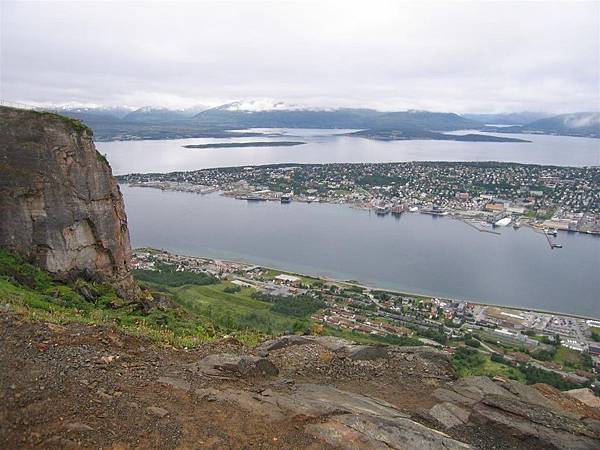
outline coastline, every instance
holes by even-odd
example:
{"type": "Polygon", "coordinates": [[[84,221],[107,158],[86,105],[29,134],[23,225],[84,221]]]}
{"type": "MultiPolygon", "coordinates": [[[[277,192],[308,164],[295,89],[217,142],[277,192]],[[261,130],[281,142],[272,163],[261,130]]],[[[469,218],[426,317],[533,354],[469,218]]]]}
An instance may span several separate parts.
{"type": "Polygon", "coordinates": [[[152,247],[141,247],[133,249],[134,251],[145,250],[155,250],[175,255],[234,264],[253,266],[259,267],[265,269],[292,275],[319,280],[326,282],[340,284],[370,290],[382,291],[402,295],[420,298],[436,298],[443,301],[454,302],[463,302],[480,306],[484,306],[545,314],[561,316],[586,320],[600,320],[600,313],[597,317],[578,314],[534,308],[488,303],[481,301],[455,298],[443,296],[418,293],[390,288],[382,288],[375,286],[358,282],[353,282],[357,280],[345,280],[324,276],[320,276],[259,264],[241,260],[235,260],[202,256],[182,255],[166,249],[159,249],[152,247]]]}

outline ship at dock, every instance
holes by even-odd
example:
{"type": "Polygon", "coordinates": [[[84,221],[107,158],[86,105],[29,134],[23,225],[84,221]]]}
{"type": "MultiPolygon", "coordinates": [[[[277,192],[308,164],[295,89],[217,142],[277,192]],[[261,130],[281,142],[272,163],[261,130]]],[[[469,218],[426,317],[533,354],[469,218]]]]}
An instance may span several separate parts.
{"type": "Polygon", "coordinates": [[[402,214],[406,211],[406,207],[403,205],[396,205],[391,208],[391,214],[396,216],[400,216],[402,214]]]}
{"type": "Polygon", "coordinates": [[[390,212],[390,208],[387,206],[375,206],[374,210],[377,215],[382,215],[380,216],[386,215],[390,212]]]}
{"type": "Polygon", "coordinates": [[[435,216],[445,216],[449,214],[449,212],[444,210],[444,209],[436,205],[433,206],[429,208],[422,208],[419,213],[426,214],[427,214],[435,216]]]}

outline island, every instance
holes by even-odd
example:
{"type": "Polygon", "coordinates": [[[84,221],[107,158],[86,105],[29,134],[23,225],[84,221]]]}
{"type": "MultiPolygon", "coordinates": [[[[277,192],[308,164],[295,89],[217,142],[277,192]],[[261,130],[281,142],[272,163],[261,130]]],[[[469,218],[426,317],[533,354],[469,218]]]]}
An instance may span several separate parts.
{"type": "Polygon", "coordinates": [[[241,142],[219,143],[197,144],[183,145],[184,148],[196,149],[215,148],[230,148],[253,147],[268,147],[291,146],[302,145],[306,142],[292,141],[257,141],[255,142],[241,142]]]}
{"type": "Polygon", "coordinates": [[[462,135],[435,132],[418,129],[403,130],[395,129],[370,129],[349,133],[348,136],[366,138],[370,139],[387,141],[404,140],[445,140],[471,142],[495,142],[502,143],[506,142],[517,143],[527,143],[532,141],[515,138],[510,138],[490,135],[476,134],[471,133],[462,135]]]}

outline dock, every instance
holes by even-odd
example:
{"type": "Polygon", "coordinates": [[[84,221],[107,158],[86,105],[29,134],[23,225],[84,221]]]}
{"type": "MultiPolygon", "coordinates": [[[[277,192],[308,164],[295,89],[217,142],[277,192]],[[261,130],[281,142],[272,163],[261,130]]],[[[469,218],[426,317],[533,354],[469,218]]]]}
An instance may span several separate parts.
{"type": "Polygon", "coordinates": [[[469,221],[465,219],[459,219],[459,220],[476,230],[480,232],[490,233],[491,234],[498,235],[502,234],[499,232],[494,230],[490,230],[477,227],[476,225],[469,221]]]}
{"type": "Polygon", "coordinates": [[[560,248],[562,248],[562,244],[559,244],[554,242],[550,239],[550,235],[546,232],[543,233],[546,238],[551,249],[560,248]]]}

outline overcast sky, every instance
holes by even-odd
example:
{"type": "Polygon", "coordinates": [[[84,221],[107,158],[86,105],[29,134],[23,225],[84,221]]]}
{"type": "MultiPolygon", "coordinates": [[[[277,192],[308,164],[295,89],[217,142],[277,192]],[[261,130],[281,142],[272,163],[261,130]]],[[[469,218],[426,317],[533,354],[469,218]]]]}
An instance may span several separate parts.
{"type": "Polygon", "coordinates": [[[541,111],[560,112],[599,110],[600,95],[600,2],[551,2],[389,2],[365,1],[271,2],[247,1],[225,2],[139,2],[121,3],[99,2],[12,2],[1,0],[1,99],[30,103],[75,103],[110,105],[186,107],[198,104],[214,105],[240,99],[270,98],[297,104],[328,106],[363,106],[386,110],[423,109],[440,111],[473,112],[541,111]]]}

